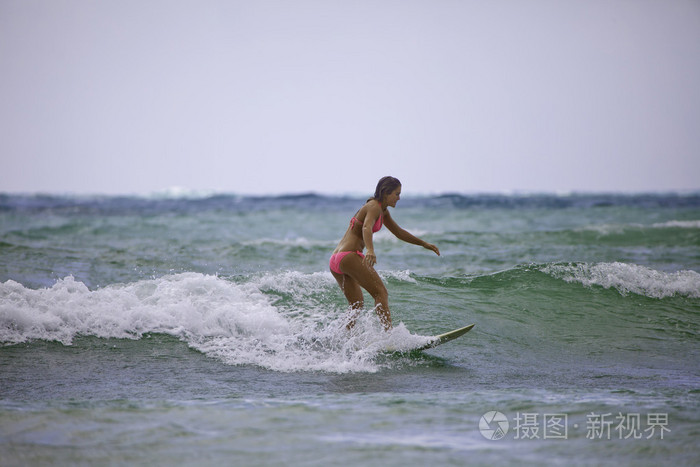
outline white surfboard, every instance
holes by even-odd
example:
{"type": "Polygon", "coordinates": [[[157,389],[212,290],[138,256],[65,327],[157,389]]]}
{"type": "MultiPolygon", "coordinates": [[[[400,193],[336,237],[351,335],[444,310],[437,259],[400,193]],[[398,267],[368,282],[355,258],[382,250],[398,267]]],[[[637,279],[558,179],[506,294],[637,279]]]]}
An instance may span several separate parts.
{"type": "Polygon", "coordinates": [[[463,335],[472,329],[476,324],[470,324],[470,325],[460,328],[435,336],[426,344],[413,350],[424,350],[432,348],[450,341],[455,339],[463,335]]]}

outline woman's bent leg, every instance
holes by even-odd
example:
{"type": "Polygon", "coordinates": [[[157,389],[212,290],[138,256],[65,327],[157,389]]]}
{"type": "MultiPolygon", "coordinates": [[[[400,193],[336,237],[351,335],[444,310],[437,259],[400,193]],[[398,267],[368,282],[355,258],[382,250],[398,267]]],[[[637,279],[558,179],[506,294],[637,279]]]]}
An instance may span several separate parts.
{"type": "MultiPolygon", "coordinates": [[[[349,254],[341,261],[340,266],[342,272],[351,279],[354,284],[358,285],[368,291],[375,301],[375,309],[385,329],[389,330],[392,326],[391,316],[388,304],[388,293],[386,287],[377,273],[374,269],[366,266],[359,255],[353,254],[349,254]]],[[[344,293],[350,283],[346,278],[344,293]]],[[[339,279],[334,272],[337,281],[339,279]]],[[[346,292],[346,297],[350,300],[346,292]]],[[[359,292],[361,296],[361,290],[359,292]]]]}
{"type": "Polygon", "coordinates": [[[350,276],[343,274],[339,274],[331,270],[332,274],[338,283],[346,298],[351,308],[351,318],[346,326],[348,330],[354,327],[357,318],[364,305],[364,297],[360,285],[350,276]]]}

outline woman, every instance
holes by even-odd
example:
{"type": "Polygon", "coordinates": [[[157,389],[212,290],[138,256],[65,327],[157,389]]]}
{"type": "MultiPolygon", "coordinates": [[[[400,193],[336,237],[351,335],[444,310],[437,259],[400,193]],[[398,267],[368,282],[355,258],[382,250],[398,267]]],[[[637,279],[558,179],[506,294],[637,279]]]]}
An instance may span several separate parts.
{"type": "MultiPolygon", "coordinates": [[[[373,241],[373,233],[377,232],[384,225],[400,240],[429,249],[440,255],[439,248],[414,236],[400,227],[391,217],[387,207],[395,207],[400,198],[401,184],[399,180],[388,175],[379,180],[373,197],[364,204],[351,219],[349,227],[330,258],[330,270],[355,313],[362,309],[364,304],[362,287],[374,298],[377,313],[385,329],[389,330],[392,326],[390,311],[388,305],[388,295],[386,287],[373,267],[376,263],[373,241]],[[367,251],[366,255],[362,254],[365,247],[367,251]]],[[[348,324],[348,328],[353,327],[356,313],[348,324]]]]}

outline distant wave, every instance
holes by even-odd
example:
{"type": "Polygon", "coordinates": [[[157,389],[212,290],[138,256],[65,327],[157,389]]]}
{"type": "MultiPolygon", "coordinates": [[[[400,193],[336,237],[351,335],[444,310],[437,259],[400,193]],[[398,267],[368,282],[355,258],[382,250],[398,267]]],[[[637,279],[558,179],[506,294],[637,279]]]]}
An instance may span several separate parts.
{"type": "Polygon", "coordinates": [[[214,190],[197,190],[178,186],[174,186],[161,190],[156,191],[141,196],[145,198],[160,199],[200,199],[207,198],[221,194],[225,194],[214,190]]]}
{"type": "MultiPolygon", "coordinates": [[[[308,208],[313,207],[337,207],[346,204],[355,205],[367,197],[361,196],[327,195],[312,193],[251,196],[205,190],[192,190],[181,188],[172,188],[143,195],[108,195],[6,194],[0,193],[0,210],[95,209],[104,212],[129,210],[178,209],[182,210],[225,209],[239,210],[290,207],[308,208]]],[[[409,207],[469,209],[501,209],[544,208],[552,209],[630,206],[660,208],[700,208],[700,193],[624,194],[593,194],[564,195],[550,194],[472,194],[449,194],[426,196],[407,196],[400,201],[402,206],[409,207]]]]}
{"type": "Polygon", "coordinates": [[[652,227],[657,228],[671,228],[694,229],[700,229],[700,220],[680,221],[676,220],[672,220],[666,222],[653,224],[652,227]]]}
{"type": "Polygon", "coordinates": [[[613,288],[624,295],[632,293],[653,298],[663,298],[675,296],[683,296],[693,298],[700,298],[700,274],[694,271],[681,271],[673,273],[660,272],[643,266],[618,262],[589,264],[585,263],[553,264],[542,267],[541,271],[566,282],[578,282],[588,287],[596,285],[606,288],[613,288]]]}
{"type": "Polygon", "coordinates": [[[648,225],[640,224],[608,224],[592,225],[584,227],[578,229],[578,231],[590,231],[598,233],[602,235],[618,234],[622,234],[628,231],[640,231],[646,229],[700,229],[700,220],[689,220],[685,221],[677,220],[672,220],[664,222],[656,223],[648,225]]]}

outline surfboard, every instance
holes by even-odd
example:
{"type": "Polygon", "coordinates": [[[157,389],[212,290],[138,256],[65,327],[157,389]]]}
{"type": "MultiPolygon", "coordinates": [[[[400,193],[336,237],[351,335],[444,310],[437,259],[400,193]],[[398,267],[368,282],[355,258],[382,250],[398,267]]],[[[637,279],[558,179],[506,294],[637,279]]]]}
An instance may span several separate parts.
{"type": "Polygon", "coordinates": [[[433,339],[423,346],[419,347],[413,350],[426,350],[432,348],[450,341],[455,339],[463,335],[472,329],[476,324],[470,324],[470,325],[447,332],[433,337],[433,339]]]}

